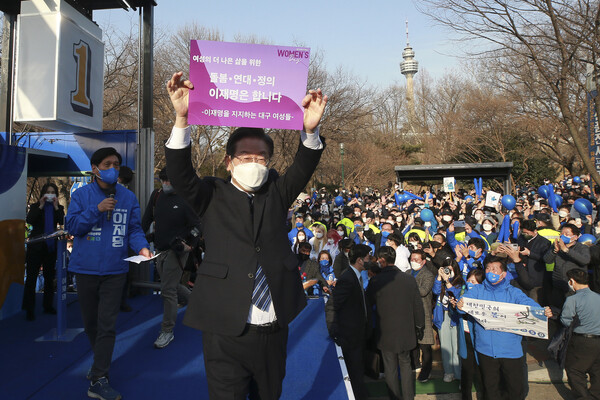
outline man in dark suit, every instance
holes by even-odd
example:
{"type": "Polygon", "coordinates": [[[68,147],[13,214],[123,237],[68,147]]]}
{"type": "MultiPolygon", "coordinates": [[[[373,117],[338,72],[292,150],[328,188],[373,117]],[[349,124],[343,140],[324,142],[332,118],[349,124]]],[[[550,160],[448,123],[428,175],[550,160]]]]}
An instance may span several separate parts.
{"type": "Polygon", "coordinates": [[[396,256],[394,248],[386,246],[382,246],[377,254],[377,260],[383,270],[371,279],[366,293],[368,303],[376,306],[376,329],[377,347],[381,350],[383,359],[385,378],[390,398],[408,400],[413,399],[415,394],[414,387],[414,380],[410,360],[410,353],[417,345],[417,340],[423,339],[425,319],[422,299],[415,278],[411,275],[402,272],[393,265],[396,256]],[[398,365],[400,365],[400,371],[402,387],[401,396],[398,378],[398,365]]]}
{"type": "Polygon", "coordinates": [[[203,222],[206,249],[205,256],[199,268],[184,320],[186,325],[203,331],[203,345],[210,399],[245,399],[249,393],[251,399],[278,399],[281,394],[281,384],[285,374],[288,325],[306,305],[298,269],[298,258],[290,249],[287,236],[286,218],[288,209],[307,184],[317,166],[324,147],[317,128],[327,101],[320,90],[310,92],[302,101],[304,109],[304,128],[296,157],[283,176],[268,167],[274,148],[272,139],[259,128],[238,128],[231,135],[226,146],[225,164],[232,177],[227,180],[211,177],[198,178],[192,164],[188,120],[189,90],[193,90],[193,83],[181,80],[182,72],[173,75],[167,87],[176,115],[175,124],[165,150],[170,179],[175,190],[190,203],[203,222]]]}
{"type": "Polygon", "coordinates": [[[337,277],[341,276],[345,270],[349,267],[349,262],[347,254],[349,250],[353,245],[353,241],[347,238],[340,240],[338,247],[339,247],[339,254],[335,258],[333,266],[334,274],[337,277]]]}
{"type": "Polygon", "coordinates": [[[523,263],[515,263],[517,273],[516,286],[520,287],[525,293],[535,301],[543,305],[547,305],[547,301],[542,298],[542,286],[546,269],[544,260],[544,256],[550,249],[552,245],[550,241],[538,234],[537,229],[536,222],[532,220],[525,220],[521,225],[521,235],[518,240],[518,245],[524,249],[520,251],[520,255],[524,258],[523,263]]]}
{"type": "Polygon", "coordinates": [[[367,399],[367,392],[364,380],[364,360],[363,355],[368,328],[368,317],[361,273],[369,261],[371,249],[368,245],[355,245],[350,248],[349,257],[350,266],[340,276],[333,291],[333,302],[334,316],[331,331],[334,341],[341,347],[354,395],[356,399],[367,399]]]}

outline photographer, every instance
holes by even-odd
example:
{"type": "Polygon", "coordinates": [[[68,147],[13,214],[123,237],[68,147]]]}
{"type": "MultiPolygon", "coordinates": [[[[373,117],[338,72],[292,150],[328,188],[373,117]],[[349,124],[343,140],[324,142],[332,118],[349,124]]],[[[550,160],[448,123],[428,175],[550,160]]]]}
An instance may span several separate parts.
{"type": "Polygon", "coordinates": [[[142,220],[142,227],[146,233],[154,221],[154,230],[153,239],[156,251],[161,253],[157,258],[156,267],[161,279],[161,296],[163,300],[164,311],[160,335],[154,343],[155,348],[164,348],[174,339],[173,330],[177,316],[178,296],[186,302],[191,291],[180,282],[188,257],[200,238],[199,219],[195,213],[183,199],[175,193],[167,175],[166,167],[158,173],[163,189],[155,190],[151,196],[142,220]]]}

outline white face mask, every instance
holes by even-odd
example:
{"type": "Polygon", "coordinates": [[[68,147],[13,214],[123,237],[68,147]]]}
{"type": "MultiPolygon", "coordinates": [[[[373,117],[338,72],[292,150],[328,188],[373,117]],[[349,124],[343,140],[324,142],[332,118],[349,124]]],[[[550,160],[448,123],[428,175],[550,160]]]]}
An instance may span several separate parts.
{"type": "Polygon", "coordinates": [[[267,181],[268,175],[268,168],[258,163],[254,163],[254,162],[236,165],[234,166],[232,161],[232,169],[233,167],[232,175],[238,184],[245,190],[251,192],[257,191],[267,181]]]}
{"type": "Polygon", "coordinates": [[[318,239],[321,239],[323,237],[323,233],[318,231],[315,233],[315,237],[318,239]]]}
{"type": "Polygon", "coordinates": [[[162,183],[162,188],[163,190],[166,194],[174,192],[174,189],[172,185],[168,184],[162,183]]]}
{"type": "Polygon", "coordinates": [[[568,213],[568,212],[562,210],[558,212],[559,216],[559,217],[563,218],[567,217],[568,213]]]}
{"type": "Polygon", "coordinates": [[[452,220],[452,216],[450,215],[446,215],[442,216],[443,221],[444,221],[448,222],[452,220]]]}
{"type": "Polygon", "coordinates": [[[411,268],[414,270],[418,270],[422,268],[422,265],[419,263],[415,261],[410,261],[411,268]]]}
{"type": "Polygon", "coordinates": [[[306,238],[306,236],[304,235],[298,235],[298,240],[300,241],[304,241],[306,238]]]}
{"type": "Polygon", "coordinates": [[[385,245],[389,247],[392,247],[393,242],[392,242],[388,240],[385,245]]]}
{"type": "Polygon", "coordinates": [[[47,202],[53,202],[56,197],[56,194],[52,193],[52,194],[47,193],[46,195],[45,193],[46,201],[47,202]]]}
{"type": "Polygon", "coordinates": [[[492,225],[490,224],[483,224],[482,226],[484,231],[491,231],[492,227],[492,225]]]}
{"type": "Polygon", "coordinates": [[[327,241],[329,245],[333,245],[334,243],[334,239],[330,238],[327,240],[327,241]]]}

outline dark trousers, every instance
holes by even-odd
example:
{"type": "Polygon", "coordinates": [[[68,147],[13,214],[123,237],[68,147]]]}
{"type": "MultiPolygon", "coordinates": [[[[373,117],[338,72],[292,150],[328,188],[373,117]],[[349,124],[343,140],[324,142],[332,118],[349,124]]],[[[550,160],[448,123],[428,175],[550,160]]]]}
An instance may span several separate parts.
{"type": "Polygon", "coordinates": [[[31,245],[27,252],[27,276],[25,284],[22,308],[27,311],[33,312],[35,309],[35,289],[40,268],[43,267],[44,287],[43,304],[44,310],[51,310],[53,307],[54,281],[56,270],[57,251],[49,252],[45,243],[31,245]]]}
{"type": "Polygon", "coordinates": [[[490,400],[503,399],[501,388],[505,391],[508,399],[513,400],[520,400],[524,399],[523,380],[523,364],[521,358],[496,358],[490,357],[478,352],[477,353],[482,376],[486,392],[486,399],[490,400]],[[503,383],[502,388],[500,384],[502,378],[503,383]]]}
{"type": "Polygon", "coordinates": [[[259,399],[264,400],[279,399],[282,391],[282,382],[285,377],[288,333],[289,328],[285,327],[274,333],[259,333],[246,330],[241,336],[234,337],[207,332],[203,332],[203,347],[210,400],[224,399],[232,400],[259,399]]]}
{"type": "Polygon", "coordinates": [[[358,400],[367,399],[368,394],[364,380],[364,346],[361,345],[357,346],[345,346],[341,346],[344,359],[354,394],[354,397],[358,400]]]}
{"type": "Polygon", "coordinates": [[[469,332],[465,332],[465,338],[467,350],[467,358],[461,360],[461,398],[464,400],[472,400],[472,387],[475,383],[476,391],[485,399],[485,390],[482,379],[480,368],[475,357],[475,353],[469,332]]]}
{"type": "Polygon", "coordinates": [[[387,385],[389,398],[393,400],[398,400],[402,398],[404,400],[413,400],[415,395],[414,385],[415,381],[413,375],[410,359],[410,351],[406,351],[398,353],[385,351],[382,350],[382,355],[384,367],[385,379],[387,385]],[[400,367],[401,391],[398,379],[398,366],[400,367]]]}
{"type": "Polygon", "coordinates": [[[429,378],[432,368],[432,363],[433,359],[432,354],[432,345],[428,344],[419,344],[411,353],[413,364],[417,369],[420,364],[421,368],[421,372],[419,374],[419,378],[426,379],[424,378],[429,378]]]}
{"type": "Polygon", "coordinates": [[[568,345],[565,363],[565,368],[569,383],[577,399],[600,399],[600,338],[588,338],[573,334],[568,345]],[[586,374],[589,374],[591,385],[589,390],[587,387],[587,378],[586,374]]]}
{"type": "Polygon", "coordinates": [[[94,359],[91,372],[92,382],[103,376],[108,377],[115,341],[115,326],[120,307],[122,292],[126,277],[126,273],[111,275],[92,275],[76,273],[77,290],[84,327],[94,353],[94,359]]]}

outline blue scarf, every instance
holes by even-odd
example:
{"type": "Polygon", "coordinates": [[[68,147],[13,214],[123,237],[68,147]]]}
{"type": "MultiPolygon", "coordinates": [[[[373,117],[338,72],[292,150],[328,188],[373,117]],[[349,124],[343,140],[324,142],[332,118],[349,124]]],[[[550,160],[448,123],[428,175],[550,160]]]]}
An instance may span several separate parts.
{"type": "MultiPolygon", "coordinates": [[[[52,233],[56,230],[56,226],[54,222],[54,209],[51,203],[46,203],[44,207],[44,234],[48,234],[52,233]]],[[[51,253],[55,251],[56,246],[55,243],[55,239],[50,239],[45,241],[49,252],[51,253]]]]}

